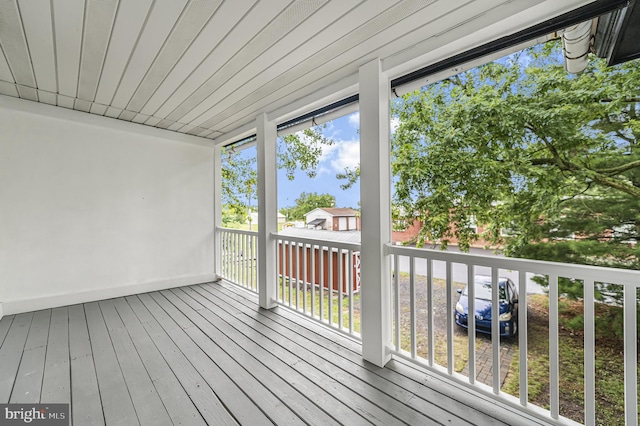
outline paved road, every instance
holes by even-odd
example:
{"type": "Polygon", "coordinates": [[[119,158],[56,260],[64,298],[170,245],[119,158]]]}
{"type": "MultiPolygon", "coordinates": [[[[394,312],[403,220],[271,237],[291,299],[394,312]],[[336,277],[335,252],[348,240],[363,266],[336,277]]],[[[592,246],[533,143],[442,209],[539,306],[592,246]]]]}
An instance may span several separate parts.
{"type": "MultiPolygon", "coordinates": [[[[463,283],[467,281],[467,269],[466,265],[454,263],[452,266],[453,280],[463,283]]],[[[532,280],[533,274],[527,274],[527,294],[537,294],[544,293],[544,289],[532,280]]],[[[433,272],[434,278],[446,278],[446,263],[439,261],[433,261],[433,272]]],[[[427,267],[426,262],[422,259],[416,259],[415,270],[417,275],[427,275],[427,267]]],[[[502,277],[509,277],[517,286],[519,282],[518,271],[500,270],[499,275],[502,277]]],[[[469,254],[498,257],[505,257],[494,253],[490,250],[471,248],[469,254]]],[[[405,256],[400,256],[400,270],[403,272],[409,272],[409,258],[405,256]]],[[[491,270],[487,267],[475,267],[475,274],[491,275],[491,270]]],[[[454,246],[449,246],[448,251],[455,252],[459,252],[458,248],[454,246]]]]}

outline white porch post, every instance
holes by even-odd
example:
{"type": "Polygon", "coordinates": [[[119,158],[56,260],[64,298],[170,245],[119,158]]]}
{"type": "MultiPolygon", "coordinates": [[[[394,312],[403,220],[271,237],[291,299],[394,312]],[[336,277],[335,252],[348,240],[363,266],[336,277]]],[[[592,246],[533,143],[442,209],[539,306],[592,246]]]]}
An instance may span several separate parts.
{"type": "Polygon", "coordinates": [[[277,232],[277,166],[276,149],[277,133],[275,123],[268,120],[267,116],[264,112],[256,118],[257,139],[258,181],[258,203],[259,207],[258,216],[258,275],[259,301],[260,307],[267,309],[273,308],[276,304],[276,282],[277,276],[276,269],[276,244],[271,238],[271,233],[277,232]]]}
{"type": "Polygon", "coordinates": [[[362,228],[361,247],[361,293],[362,337],[363,359],[382,367],[390,360],[391,333],[390,292],[391,275],[389,261],[384,252],[384,244],[391,241],[390,192],[390,174],[389,79],[381,70],[381,61],[377,59],[362,66],[359,71],[360,139],[360,160],[361,224],[362,228]]]}
{"type": "Polygon", "coordinates": [[[214,149],[214,199],[213,203],[214,221],[214,272],[219,279],[221,275],[221,265],[222,260],[221,253],[222,246],[221,245],[220,233],[218,230],[222,225],[222,146],[215,146],[214,149]]]}

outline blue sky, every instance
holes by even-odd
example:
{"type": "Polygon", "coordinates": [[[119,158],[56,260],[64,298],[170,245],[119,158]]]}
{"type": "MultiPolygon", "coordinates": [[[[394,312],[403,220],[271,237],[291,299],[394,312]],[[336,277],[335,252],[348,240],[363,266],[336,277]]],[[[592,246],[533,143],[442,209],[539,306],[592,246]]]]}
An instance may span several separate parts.
{"type": "Polygon", "coordinates": [[[341,190],[340,185],[343,181],[336,179],[336,174],[344,171],[345,167],[354,168],[359,164],[359,158],[360,146],[358,130],[359,126],[359,113],[353,113],[329,122],[322,131],[323,135],[335,141],[334,145],[325,147],[319,163],[317,176],[311,180],[304,172],[298,171],[293,181],[289,181],[286,177],[284,170],[278,170],[278,208],[296,205],[295,201],[302,192],[328,193],[335,196],[337,207],[352,207],[357,208],[360,197],[359,192],[359,182],[347,190],[341,190]]]}
{"type": "MultiPolygon", "coordinates": [[[[295,201],[302,192],[323,194],[327,193],[336,197],[336,207],[350,207],[357,208],[360,200],[360,187],[358,182],[345,191],[339,187],[344,182],[336,178],[336,174],[342,172],[347,168],[353,169],[358,166],[360,158],[359,121],[359,113],[357,112],[336,119],[326,124],[322,130],[324,136],[333,140],[333,145],[324,147],[319,163],[316,178],[309,178],[304,172],[297,170],[293,181],[287,179],[285,170],[278,170],[278,209],[295,205],[295,201]]],[[[240,155],[247,158],[256,156],[256,149],[254,147],[240,151],[240,155]]],[[[397,127],[397,119],[392,119],[391,127],[392,131],[397,127]]]]}

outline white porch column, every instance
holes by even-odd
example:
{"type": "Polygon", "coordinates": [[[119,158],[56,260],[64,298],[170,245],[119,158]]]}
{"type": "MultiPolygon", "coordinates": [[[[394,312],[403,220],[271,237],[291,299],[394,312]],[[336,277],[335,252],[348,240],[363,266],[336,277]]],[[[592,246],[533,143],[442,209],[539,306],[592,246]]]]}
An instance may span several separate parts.
{"type": "Polygon", "coordinates": [[[270,236],[272,232],[277,232],[277,168],[276,147],[277,135],[276,124],[268,120],[267,116],[264,112],[256,118],[257,139],[258,183],[258,203],[259,207],[258,216],[258,273],[259,301],[260,307],[267,309],[273,308],[276,304],[276,281],[277,277],[276,268],[276,245],[270,236]]]}
{"type": "Polygon", "coordinates": [[[218,278],[221,276],[221,264],[222,260],[221,255],[221,242],[220,235],[218,228],[222,226],[222,146],[214,146],[214,187],[213,202],[214,224],[214,272],[218,278]]]}
{"type": "Polygon", "coordinates": [[[391,279],[390,264],[384,253],[384,244],[391,241],[390,193],[391,175],[390,170],[389,81],[386,75],[382,73],[380,60],[376,59],[362,66],[359,71],[360,139],[360,162],[361,224],[362,228],[361,247],[361,316],[363,359],[382,367],[391,359],[387,346],[391,347],[391,313],[390,292],[391,279]]]}

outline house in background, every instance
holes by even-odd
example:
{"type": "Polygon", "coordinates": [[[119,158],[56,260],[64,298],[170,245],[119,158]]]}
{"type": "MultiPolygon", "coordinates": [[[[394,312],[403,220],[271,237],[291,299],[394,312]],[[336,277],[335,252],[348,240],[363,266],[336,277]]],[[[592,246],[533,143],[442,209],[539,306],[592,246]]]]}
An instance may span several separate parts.
{"type": "Polygon", "coordinates": [[[350,208],[316,208],[305,215],[305,220],[308,228],[313,229],[318,229],[336,231],[348,231],[361,230],[359,213],[355,210],[350,208]]]}
{"type": "MultiPolygon", "coordinates": [[[[258,224],[258,213],[256,212],[251,212],[250,215],[249,220],[246,222],[256,225],[258,224]]],[[[283,214],[279,212],[277,214],[277,220],[278,224],[283,224],[286,222],[286,218],[284,214],[283,214]]]]}

